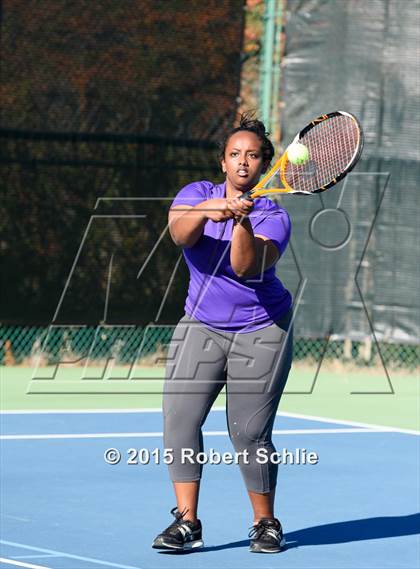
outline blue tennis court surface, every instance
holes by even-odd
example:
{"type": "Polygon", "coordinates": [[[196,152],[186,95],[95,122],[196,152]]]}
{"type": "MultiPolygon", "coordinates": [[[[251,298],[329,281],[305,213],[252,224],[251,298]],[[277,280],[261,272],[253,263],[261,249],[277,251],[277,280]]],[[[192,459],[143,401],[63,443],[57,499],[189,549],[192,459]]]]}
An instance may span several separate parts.
{"type": "MultiPolygon", "coordinates": [[[[274,439],[278,452],[284,448],[293,453],[297,448],[318,454],[317,465],[280,465],[276,500],[277,512],[286,533],[287,550],[277,555],[249,554],[247,534],[252,522],[251,509],[238,465],[208,464],[204,467],[199,513],[203,524],[205,548],[187,555],[160,553],[150,548],[154,536],[171,522],[169,511],[175,504],[166,465],[152,457],[149,464],[128,464],[128,449],[162,450],[162,417],[160,411],[147,412],[77,412],[5,413],[1,415],[1,465],[3,474],[1,512],[1,565],[7,567],[70,569],[104,567],[133,567],[145,569],[178,568],[250,567],[264,569],[275,567],[298,568],[414,568],[419,566],[420,548],[419,534],[420,518],[418,513],[420,501],[419,474],[420,439],[413,432],[280,414],[276,418],[274,439]],[[117,448],[121,453],[120,464],[108,465],[103,458],[107,448],[117,448]]],[[[234,452],[228,437],[224,411],[212,411],[204,427],[206,451],[234,452]]]]}

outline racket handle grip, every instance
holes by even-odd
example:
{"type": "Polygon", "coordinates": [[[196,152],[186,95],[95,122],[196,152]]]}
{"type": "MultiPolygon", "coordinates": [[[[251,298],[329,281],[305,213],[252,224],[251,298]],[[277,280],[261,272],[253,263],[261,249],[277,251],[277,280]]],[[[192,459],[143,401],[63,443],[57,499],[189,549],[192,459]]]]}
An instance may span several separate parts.
{"type": "Polygon", "coordinates": [[[240,200],[252,200],[253,198],[251,196],[253,190],[249,190],[240,196],[240,200]]]}

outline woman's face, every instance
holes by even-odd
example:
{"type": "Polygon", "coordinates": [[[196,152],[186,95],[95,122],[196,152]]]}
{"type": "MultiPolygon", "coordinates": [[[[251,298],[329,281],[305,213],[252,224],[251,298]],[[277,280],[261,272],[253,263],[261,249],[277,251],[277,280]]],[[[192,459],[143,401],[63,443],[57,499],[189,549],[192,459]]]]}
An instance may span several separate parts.
{"type": "Polygon", "coordinates": [[[227,143],[224,157],[221,162],[222,169],[226,176],[227,182],[235,189],[242,191],[246,191],[255,186],[261,175],[266,169],[269,163],[263,159],[262,148],[262,141],[255,133],[247,131],[239,131],[231,136],[227,143]]]}

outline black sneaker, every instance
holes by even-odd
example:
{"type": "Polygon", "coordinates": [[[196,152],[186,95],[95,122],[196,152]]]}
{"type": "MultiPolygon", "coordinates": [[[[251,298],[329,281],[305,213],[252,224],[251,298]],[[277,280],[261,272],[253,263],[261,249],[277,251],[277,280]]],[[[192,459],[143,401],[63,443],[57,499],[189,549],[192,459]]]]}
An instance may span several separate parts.
{"type": "Polygon", "coordinates": [[[181,513],[176,507],[171,510],[171,514],[175,516],[175,521],[156,537],[152,545],[153,548],[157,549],[185,551],[201,547],[204,545],[202,538],[202,527],[199,519],[195,524],[188,520],[182,520],[188,510],[181,513]]]}
{"type": "Polygon", "coordinates": [[[286,542],[283,533],[281,524],[278,519],[272,519],[264,518],[259,521],[257,525],[253,526],[248,536],[251,538],[249,551],[259,553],[279,553],[286,542]]]}

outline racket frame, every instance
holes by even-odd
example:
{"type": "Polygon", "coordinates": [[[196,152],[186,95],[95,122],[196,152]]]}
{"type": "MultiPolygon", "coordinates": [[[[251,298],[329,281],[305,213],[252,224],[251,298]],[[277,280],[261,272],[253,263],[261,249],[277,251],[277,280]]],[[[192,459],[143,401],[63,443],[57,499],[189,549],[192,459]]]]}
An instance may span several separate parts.
{"type": "Polygon", "coordinates": [[[305,195],[310,195],[326,191],[335,185],[340,181],[354,168],[360,157],[363,149],[364,141],[363,131],[359,120],[352,114],[345,111],[336,111],[319,116],[313,120],[298,133],[283,154],[265,176],[250,190],[243,195],[240,199],[254,199],[263,195],[270,194],[291,193],[305,195]],[[288,162],[287,149],[294,144],[298,142],[312,129],[319,124],[327,120],[337,116],[346,116],[354,120],[358,128],[359,138],[355,151],[349,162],[342,172],[330,182],[312,191],[302,191],[294,190],[287,182],[285,175],[287,162],[288,162]],[[264,189],[264,185],[272,179],[276,174],[280,169],[280,178],[284,188],[270,188],[264,189]]]}

